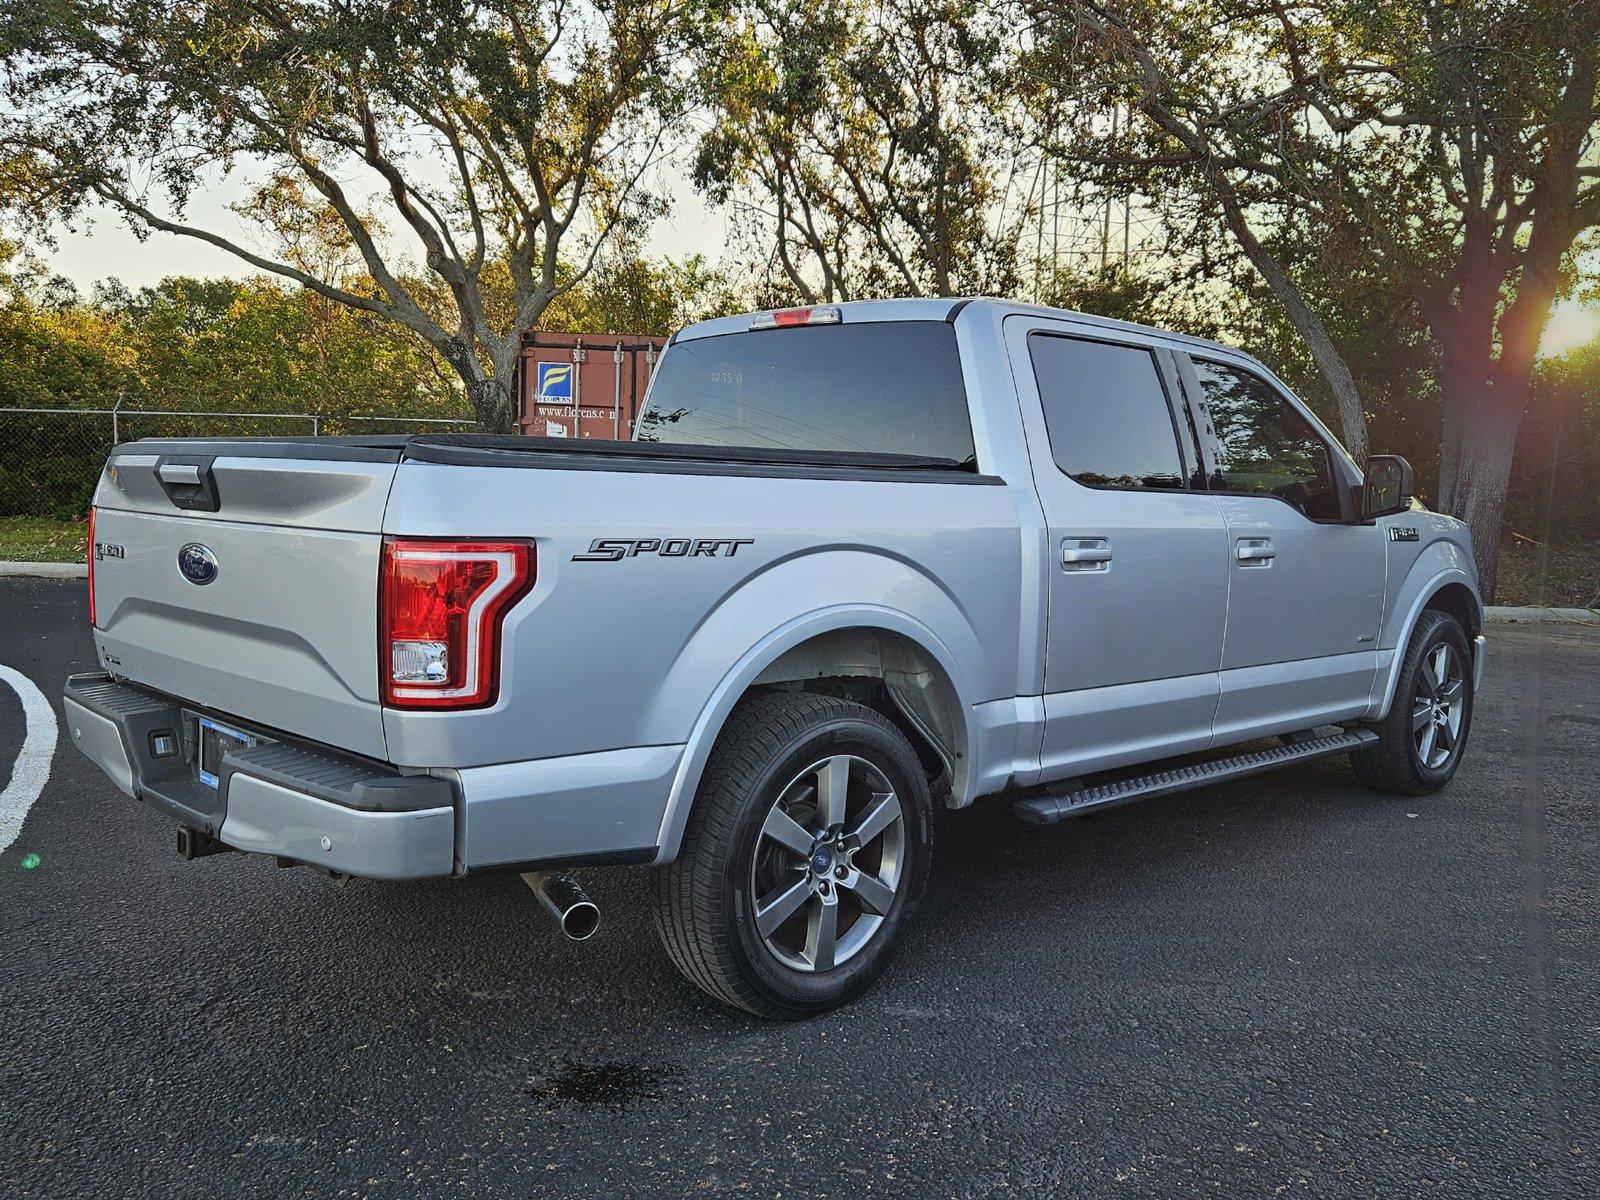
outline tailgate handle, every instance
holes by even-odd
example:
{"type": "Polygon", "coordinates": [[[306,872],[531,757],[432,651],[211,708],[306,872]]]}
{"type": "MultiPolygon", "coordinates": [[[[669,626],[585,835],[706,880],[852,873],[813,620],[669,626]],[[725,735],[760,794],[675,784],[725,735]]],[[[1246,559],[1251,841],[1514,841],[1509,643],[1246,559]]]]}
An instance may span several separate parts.
{"type": "Polygon", "coordinates": [[[197,464],[163,463],[157,469],[158,478],[165,483],[195,487],[200,486],[200,468],[197,464]]]}
{"type": "Polygon", "coordinates": [[[157,463],[154,471],[157,481],[168,499],[177,508],[188,511],[218,512],[221,506],[212,467],[214,456],[163,456],[157,463]]]}

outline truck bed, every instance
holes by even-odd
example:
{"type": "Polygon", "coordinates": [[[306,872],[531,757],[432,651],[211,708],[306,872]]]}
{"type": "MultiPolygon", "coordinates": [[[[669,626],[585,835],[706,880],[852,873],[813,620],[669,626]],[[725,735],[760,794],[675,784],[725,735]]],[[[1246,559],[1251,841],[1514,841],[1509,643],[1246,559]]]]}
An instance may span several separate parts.
{"type": "MultiPolygon", "coordinates": [[[[629,745],[629,722],[596,722],[591,711],[563,738],[567,711],[548,683],[559,677],[569,698],[592,678],[606,681],[592,701],[615,711],[617,687],[649,695],[661,678],[623,678],[650,659],[660,672],[727,595],[799,551],[823,556],[817,562],[885,563],[949,558],[952,565],[987,558],[935,537],[993,508],[979,523],[1010,529],[990,566],[1015,576],[1015,516],[998,481],[954,460],[909,455],[452,434],[145,440],[118,446],[97,495],[97,543],[115,548],[97,564],[100,664],[124,678],[203,706],[386,761],[433,767],[629,745]],[[376,617],[380,551],[385,537],[529,539],[537,544],[538,585],[511,623],[507,676],[537,654],[540,683],[519,701],[471,716],[385,713],[379,700],[376,617]],[[596,539],[676,539],[759,539],[733,559],[698,558],[694,565],[633,553],[622,566],[578,565],[596,539]],[[540,607],[563,614],[557,628],[578,662],[555,668],[538,642],[515,643],[516,628],[540,607]],[[221,563],[216,582],[198,588],[175,568],[177,556],[191,543],[211,550],[221,563]],[[930,485],[942,497],[954,483],[996,493],[987,505],[909,497],[906,485],[930,485]],[[632,643],[628,629],[653,636],[614,672],[610,654],[632,643]],[[159,475],[180,471],[203,477],[212,489],[164,484],[159,475]],[[526,711],[548,703],[556,710],[528,733],[526,711]],[[453,722],[484,732],[463,742],[449,727],[453,722]]],[[[634,737],[662,737],[660,713],[633,728],[634,737]]],[[[942,572],[923,561],[924,583],[942,572]]],[[[1001,625],[1015,622],[1014,600],[1001,625]]]]}

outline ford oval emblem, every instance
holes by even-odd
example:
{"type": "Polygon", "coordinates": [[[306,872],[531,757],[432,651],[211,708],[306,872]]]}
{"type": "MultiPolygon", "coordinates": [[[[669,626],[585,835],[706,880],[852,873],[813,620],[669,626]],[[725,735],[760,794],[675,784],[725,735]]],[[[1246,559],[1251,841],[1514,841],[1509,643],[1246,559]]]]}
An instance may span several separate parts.
{"type": "Polygon", "coordinates": [[[217,576],[219,568],[217,558],[211,549],[204,545],[196,543],[191,543],[183,546],[178,553],[178,568],[185,578],[194,584],[203,586],[212,583],[217,576]]]}

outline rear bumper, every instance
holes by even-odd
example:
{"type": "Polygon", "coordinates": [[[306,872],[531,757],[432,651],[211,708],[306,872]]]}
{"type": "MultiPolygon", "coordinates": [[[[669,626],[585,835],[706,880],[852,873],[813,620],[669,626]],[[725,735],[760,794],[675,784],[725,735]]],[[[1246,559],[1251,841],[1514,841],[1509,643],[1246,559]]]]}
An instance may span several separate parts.
{"type": "Polygon", "coordinates": [[[73,743],[125,793],[238,850],[265,853],[343,873],[377,879],[415,879],[455,874],[455,794],[450,781],[427,775],[405,775],[366,760],[280,742],[227,753],[214,789],[196,779],[182,704],[168,697],[94,673],[69,677],[64,694],[65,715],[73,743]],[[176,738],[179,753],[157,756],[158,737],[176,738]]]}

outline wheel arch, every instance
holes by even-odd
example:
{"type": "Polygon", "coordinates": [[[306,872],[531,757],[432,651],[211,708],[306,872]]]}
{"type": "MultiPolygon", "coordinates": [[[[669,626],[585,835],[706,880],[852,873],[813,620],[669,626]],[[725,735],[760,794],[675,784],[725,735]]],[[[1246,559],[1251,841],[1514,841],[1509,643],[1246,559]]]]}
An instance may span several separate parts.
{"type": "Polygon", "coordinates": [[[1470,637],[1482,631],[1483,622],[1483,609],[1476,595],[1464,582],[1446,582],[1428,595],[1420,611],[1435,610],[1446,612],[1457,620],[1470,637]]]}
{"type": "Polygon", "coordinates": [[[1391,611],[1404,616],[1386,632],[1380,652],[1380,669],[1375,682],[1373,697],[1364,720],[1382,720],[1392,704],[1407,646],[1423,612],[1430,610],[1445,612],[1461,622],[1470,640],[1483,629],[1484,610],[1476,581],[1463,566],[1453,564],[1439,569],[1437,562],[1427,571],[1421,558],[1400,591],[1391,611]]]}
{"type": "Polygon", "coordinates": [[[703,708],[686,745],[672,783],[658,841],[657,865],[672,861],[678,853],[689,812],[709,755],[736,704],[754,688],[781,687],[805,691],[807,680],[846,678],[880,679],[899,712],[896,724],[942,760],[951,773],[952,803],[964,803],[970,783],[974,730],[968,689],[955,655],[931,629],[904,613],[876,606],[836,606],[791,619],[759,642],[727,672],[703,708]]]}

